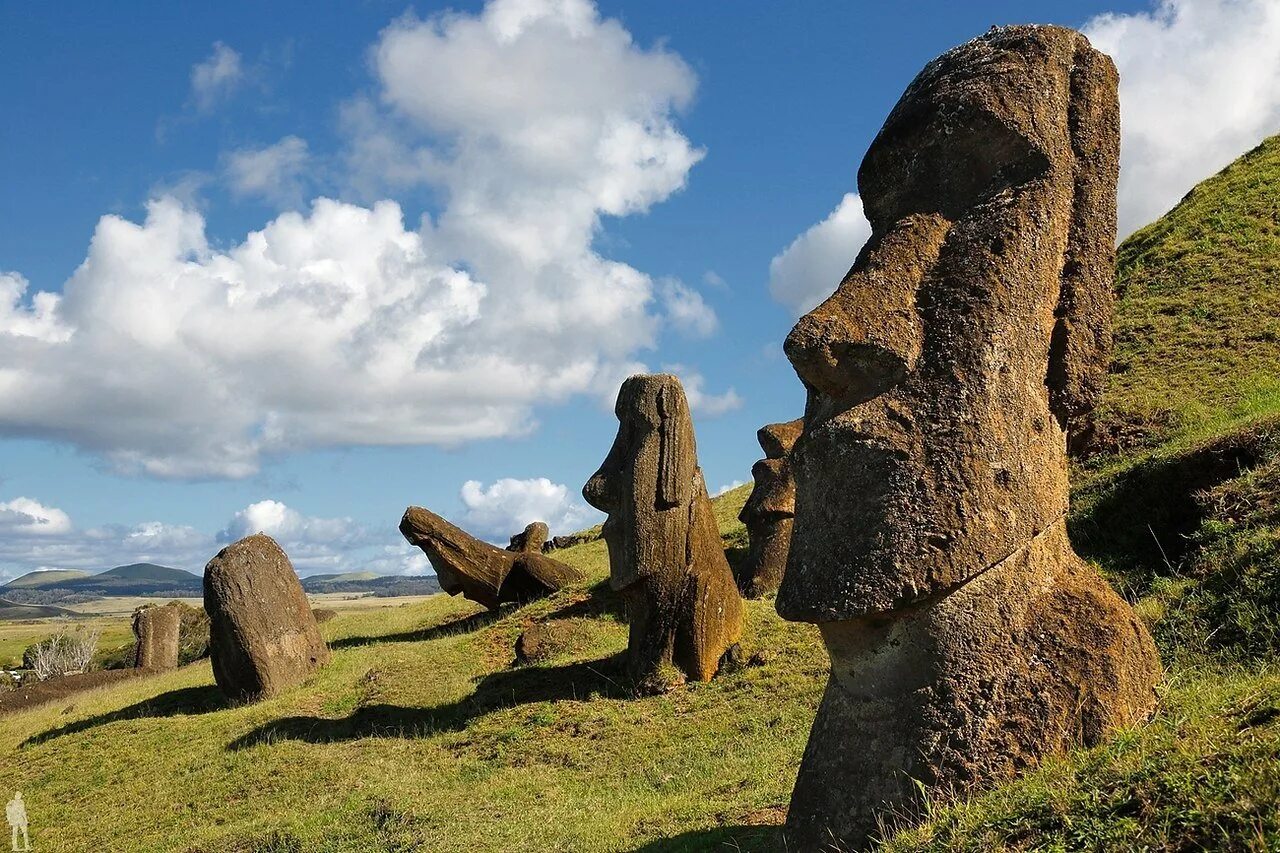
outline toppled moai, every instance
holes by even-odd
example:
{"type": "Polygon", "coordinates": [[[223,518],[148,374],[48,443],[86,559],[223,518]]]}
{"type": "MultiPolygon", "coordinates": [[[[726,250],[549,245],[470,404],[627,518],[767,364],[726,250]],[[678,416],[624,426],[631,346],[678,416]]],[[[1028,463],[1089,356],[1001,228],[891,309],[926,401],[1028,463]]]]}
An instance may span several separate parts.
{"type": "Polygon", "coordinates": [[[140,669],[163,670],[177,668],[179,660],[179,642],[181,615],[177,606],[166,606],[146,605],[135,609],[132,618],[132,629],[135,639],[134,666],[140,669]]]}
{"type": "Polygon", "coordinates": [[[605,461],[583,488],[586,501],[609,515],[602,528],[609,554],[611,587],[623,595],[630,625],[628,667],[632,678],[642,690],[661,690],[680,678],[670,671],[673,665],[684,677],[706,682],[718,671],[722,657],[736,647],[742,628],[742,603],[730,569],[697,460],[693,427],[685,394],[676,376],[636,375],[622,383],[615,409],[621,426],[605,461]]]}
{"type": "Polygon", "coordinates": [[[738,572],[738,584],[744,596],[755,599],[777,590],[785,572],[795,512],[795,483],[790,467],[790,453],[803,428],[803,419],[766,425],[756,433],[765,457],[754,464],[752,470],[754,486],[739,515],[739,520],[746,525],[749,539],[748,553],[738,572]]]}
{"type": "Polygon", "coordinates": [[[792,850],[858,849],[867,843],[881,817],[890,823],[919,816],[923,799],[979,789],[1073,746],[1097,743],[1110,729],[1139,721],[1153,709],[1160,665],[1152,639],[1133,611],[1072,549],[1064,527],[1068,504],[1067,432],[1090,410],[1102,386],[1110,342],[1119,134],[1116,68],[1074,30],[1022,25],[995,29],[928,64],[898,102],[863,161],[857,180],[873,234],[833,296],[796,323],[784,349],[808,391],[803,432],[792,453],[797,506],[788,565],[775,605],[785,619],[818,623],[831,659],[831,673],[793,791],[786,832],[792,850]]]}
{"type": "Polygon", "coordinates": [[[541,553],[545,551],[549,535],[548,525],[543,522],[532,522],[521,532],[513,535],[506,550],[514,552],[526,552],[541,553]]]}
{"type": "Polygon", "coordinates": [[[331,653],[320,635],[313,613],[291,562],[276,541],[260,532],[225,547],[207,564],[204,575],[204,606],[210,618],[210,652],[215,681],[226,696],[235,701],[254,701],[271,697],[299,683],[328,661],[331,653]]]}
{"type": "Polygon", "coordinates": [[[421,507],[408,507],[399,527],[406,540],[423,550],[434,569],[442,589],[450,595],[461,595],[494,611],[507,602],[522,602],[545,596],[569,584],[584,580],[583,575],[571,566],[543,555],[541,549],[546,537],[546,525],[537,521],[512,540],[521,539],[520,550],[505,550],[477,539],[434,513],[421,507]]]}

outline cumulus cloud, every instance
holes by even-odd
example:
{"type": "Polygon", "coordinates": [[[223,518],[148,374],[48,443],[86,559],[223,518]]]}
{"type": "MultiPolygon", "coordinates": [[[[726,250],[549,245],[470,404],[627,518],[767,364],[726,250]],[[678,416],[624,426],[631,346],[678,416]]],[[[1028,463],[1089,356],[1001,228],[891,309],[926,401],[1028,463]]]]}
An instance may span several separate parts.
{"type": "Polygon", "coordinates": [[[848,192],[829,215],[796,238],[787,248],[771,260],[769,272],[769,290],[773,297],[792,311],[797,317],[811,310],[833,293],[851,266],[858,252],[871,234],[871,227],[864,214],[860,196],[848,192]]]}
{"type": "Polygon", "coordinates": [[[380,574],[424,574],[430,569],[420,552],[407,546],[394,530],[372,530],[350,518],[328,518],[308,516],[276,500],[265,499],[235,512],[222,529],[213,534],[187,525],[176,525],[154,520],[131,525],[110,524],[80,529],[64,511],[31,498],[19,497],[0,503],[0,576],[13,577],[33,570],[70,568],[96,571],[127,563],[152,562],[199,573],[207,561],[223,546],[246,535],[263,531],[277,540],[301,575],[325,572],[374,571],[380,574]]]}
{"type": "Polygon", "coordinates": [[[672,327],[691,337],[702,338],[708,337],[715,333],[719,324],[714,310],[706,303],[701,294],[675,279],[663,279],[659,284],[659,292],[667,318],[672,327]]]}
{"type": "Polygon", "coordinates": [[[1104,14],[1089,21],[1083,30],[1095,46],[1111,55],[1119,68],[1122,115],[1122,167],[1119,200],[1120,233],[1122,237],[1162,215],[1197,183],[1217,171],[1280,128],[1280,3],[1270,0],[1161,0],[1151,12],[1131,14],[1104,14]]]}
{"type": "Polygon", "coordinates": [[[505,544],[510,536],[534,521],[545,521],[554,534],[570,533],[589,526],[601,518],[600,514],[586,505],[566,485],[554,483],[546,478],[521,479],[503,478],[486,487],[480,481],[470,480],[463,484],[460,494],[465,510],[460,525],[475,535],[490,541],[505,544]]]}
{"type": "MultiPolygon", "coordinates": [[[[642,271],[599,255],[593,245],[603,217],[640,213],[681,188],[701,153],[675,128],[675,114],[691,100],[696,78],[681,59],[664,49],[639,47],[618,21],[602,19],[587,0],[493,0],[479,13],[404,18],[387,27],[370,53],[377,89],[346,110],[353,155],[373,149],[382,184],[428,183],[442,206],[416,230],[405,225],[399,205],[385,200],[362,206],[321,198],[306,212],[287,212],[225,249],[211,246],[199,211],[167,195],[150,202],[141,224],[111,214],[100,219],[84,262],[62,290],[25,298],[25,281],[11,274],[0,289],[0,434],[61,439],[105,456],[117,470],[161,477],[242,477],[256,472],[264,455],[326,446],[438,444],[526,434],[534,427],[533,406],[601,392],[602,383],[634,365],[636,352],[654,345],[664,323],[694,334],[710,333],[716,317],[698,294],[676,285],[661,287],[642,271]]],[[[306,158],[305,142],[288,138],[267,149],[230,155],[232,180],[245,192],[284,192],[306,158]]],[[[222,45],[195,79],[214,89],[237,78],[235,53],[222,45]]],[[[733,403],[731,393],[707,398],[712,409],[733,403]]]]}
{"type": "Polygon", "coordinates": [[[245,74],[240,54],[222,42],[215,42],[210,56],[193,66],[191,73],[191,98],[199,112],[208,112],[235,91],[244,80],[245,74]]]}
{"type": "Polygon", "coordinates": [[[744,480],[735,480],[730,483],[721,486],[712,493],[710,497],[717,497],[746,484],[744,480]]]}
{"type": "Polygon", "coordinates": [[[307,143],[299,137],[290,135],[271,145],[259,148],[243,148],[228,153],[224,158],[224,170],[228,184],[233,194],[239,197],[257,197],[274,203],[282,207],[301,207],[306,181],[306,175],[311,159],[307,143]]]}
{"type": "Polygon", "coordinates": [[[679,378],[684,389],[690,410],[694,414],[713,418],[741,408],[744,401],[732,386],[719,395],[706,391],[706,379],[701,373],[679,364],[667,364],[662,367],[664,372],[674,374],[679,378]]]}

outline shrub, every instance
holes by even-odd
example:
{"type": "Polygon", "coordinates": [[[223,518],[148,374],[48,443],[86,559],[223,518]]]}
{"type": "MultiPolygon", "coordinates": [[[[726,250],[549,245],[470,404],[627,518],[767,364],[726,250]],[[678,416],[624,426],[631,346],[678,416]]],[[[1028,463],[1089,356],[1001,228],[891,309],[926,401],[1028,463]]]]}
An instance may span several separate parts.
{"type": "Polygon", "coordinates": [[[96,651],[101,629],[78,627],[72,630],[64,626],[57,634],[28,648],[24,653],[24,666],[33,671],[41,681],[59,675],[87,670],[96,651]]]}

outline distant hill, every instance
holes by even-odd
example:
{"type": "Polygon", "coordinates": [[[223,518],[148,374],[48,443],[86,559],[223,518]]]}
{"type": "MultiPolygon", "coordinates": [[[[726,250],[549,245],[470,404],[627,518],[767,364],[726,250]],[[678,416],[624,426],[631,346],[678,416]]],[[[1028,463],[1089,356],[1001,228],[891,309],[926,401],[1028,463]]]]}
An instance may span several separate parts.
{"type": "Polygon", "coordinates": [[[198,582],[202,579],[191,572],[150,563],[137,563],[116,567],[91,577],[99,581],[106,578],[120,579],[132,581],[151,581],[182,584],[194,581],[198,582]]]}
{"type": "Polygon", "coordinates": [[[25,589],[55,586],[67,581],[88,577],[88,572],[76,570],[38,570],[26,574],[4,585],[4,589],[25,589]]]}
{"type": "Polygon", "coordinates": [[[78,614],[60,607],[45,605],[30,605],[16,604],[0,597],[0,621],[50,618],[60,616],[73,616],[78,614]]]}
{"type": "Polygon", "coordinates": [[[0,587],[0,592],[8,590],[47,593],[54,597],[45,601],[84,600],[86,596],[98,597],[113,596],[153,596],[188,597],[202,595],[202,578],[190,572],[150,563],[122,565],[97,574],[74,571],[53,571],[28,574],[6,586],[0,587]]]}
{"type": "Polygon", "coordinates": [[[362,572],[351,572],[331,574],[320,574],[310,575],[303,579],[304,583],[309,582],[320,583],[327,582],[331,583],[338,582],[367,581],[381,577],[376,573],[368,571],[362,572]]]}

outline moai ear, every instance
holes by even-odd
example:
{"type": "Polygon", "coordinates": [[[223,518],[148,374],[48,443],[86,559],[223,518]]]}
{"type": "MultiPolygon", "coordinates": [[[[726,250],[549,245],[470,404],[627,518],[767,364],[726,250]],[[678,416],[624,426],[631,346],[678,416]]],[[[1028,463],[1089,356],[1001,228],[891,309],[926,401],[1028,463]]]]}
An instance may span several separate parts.
{"type": "Polygon", "coordinates": [[[696,454],[692,442],[692,427],[685,398],[678,386],[664,385],[659,390],[657,400],[659,419],[659,449],[657,491],[656,499],[659,508],[668,508],[688,503],[692,499],[693,481],[696,465],[696,454]]]}
{"type": "Polygon", "coordinates": [[[1113,304],[1116,210],[1120,126],[1117,71],[1108,56],[1092,48],[1081,36],[1070,78],[1069,132],[1074,162],[1074,191],[1071,227],[1062,269],[1046,378],[1051,410],[1061,426],[1069,432],[1092,409],[1103,388],[1112,340],[1111,319],[1113,304]]]}

